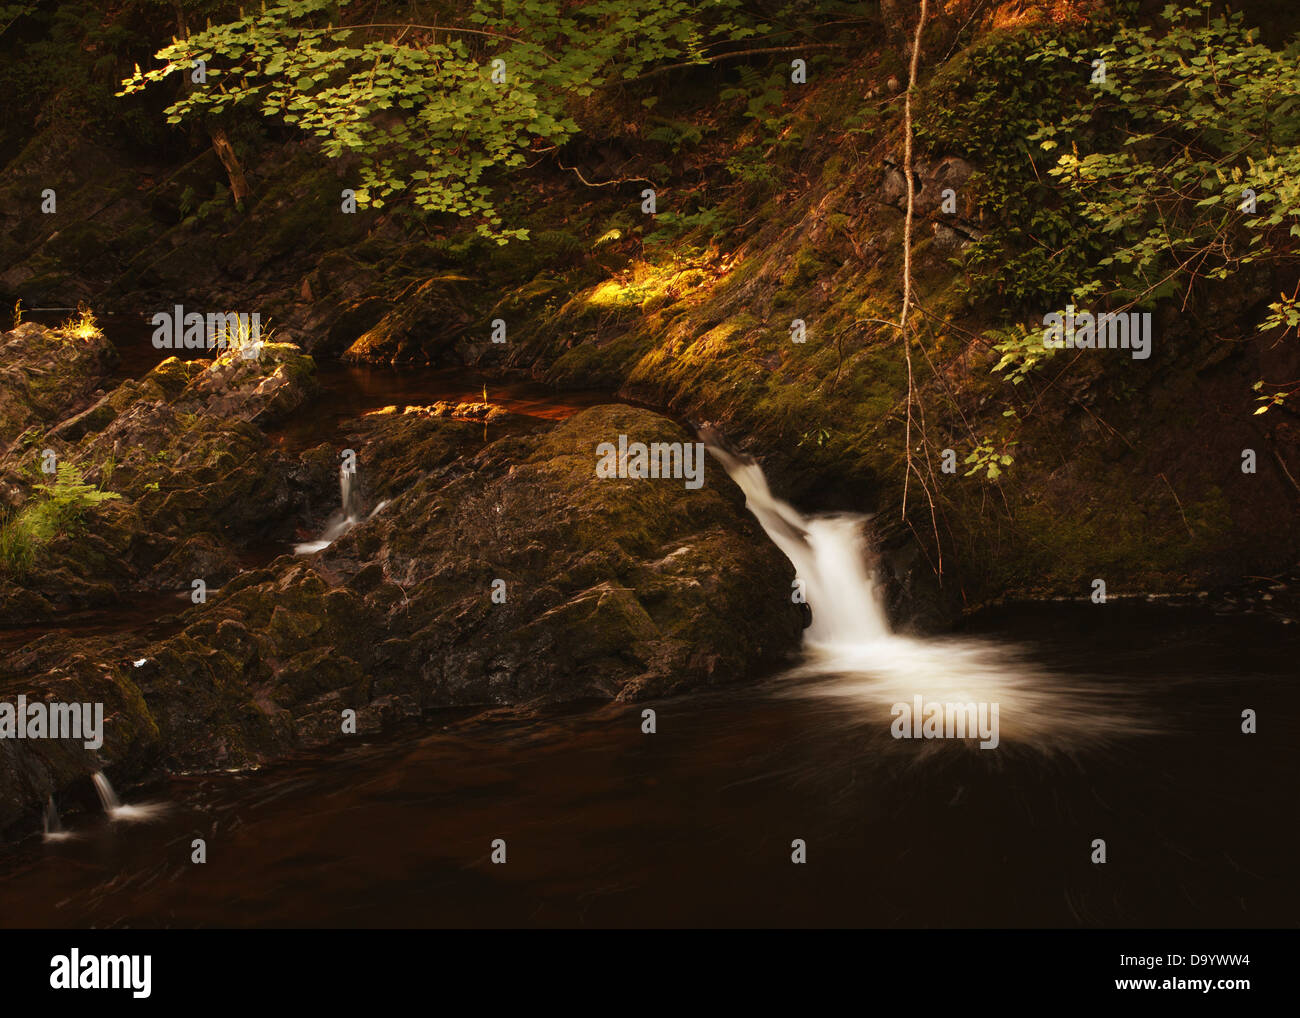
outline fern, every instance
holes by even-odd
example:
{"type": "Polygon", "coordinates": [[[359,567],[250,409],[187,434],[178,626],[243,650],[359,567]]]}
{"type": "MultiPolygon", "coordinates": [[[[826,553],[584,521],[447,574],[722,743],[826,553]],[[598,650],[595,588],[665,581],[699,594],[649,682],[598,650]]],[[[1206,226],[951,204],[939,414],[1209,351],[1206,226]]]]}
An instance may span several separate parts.
{"type": "Polygon", "coordinates": [[[59,464],[54,482],[34,485],[34,491],[41,496],[32,500],[0,523],[0,569],[16,577],[26,576],[33,568],[39,550],[60,535],[74,532],[89,511],[105,502],[122,498],[119,493],[103,490],[86,482],[80,470],[73,464],[59,464]]]}

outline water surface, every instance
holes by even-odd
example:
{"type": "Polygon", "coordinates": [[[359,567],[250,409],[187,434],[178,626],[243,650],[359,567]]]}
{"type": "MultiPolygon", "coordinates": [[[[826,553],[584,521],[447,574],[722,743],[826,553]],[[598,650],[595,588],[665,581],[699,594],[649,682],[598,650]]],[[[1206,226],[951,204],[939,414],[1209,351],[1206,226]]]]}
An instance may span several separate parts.
{"type": "Polygon", "coordinates": [[[183,777],[119,792],[125,802],[166,801],[172,808],[152,823],[110,823],[89,800],[64,806],[64,824],[79,837],[50,844],[35,835],[0,856],[0,924],[11,926],[493,926],[792,925],[909,926],[1295,926],[1298,775],[1293,737],[1300,714],[1294,671],[1300,644],[1294,627],[1258,616],[1139,604],[1018,606],[972,623],[961,636],[1021,645],[1034,667],[1063,678],[1100,716],[1113,706],[1155,731],[1105,733],[1083,743],[1007,735],[997,750],[978,750],[971,743],[895,741],[870,702],[826,692],[838,679],[775,677],[765,683],[658,702],[658,733],[641,734],[641,706],[582,707],[530,716],[444,714],[380,737],[364,737],[249,773],[183,777]],[[1240,734],[1240,710],[1258,711],[1259,734],[1240,734]],[[207,839],[208,863],[189,862],[194,837],[207,839]],[[491,841],[507,840],[507,864],[489,863],[491,841]],[[1093,838],[1106,839],[1109,862],[1089,862],[1093,838]],[[789,861],[794,838],[807,841],[807,865],[789,861]]]}

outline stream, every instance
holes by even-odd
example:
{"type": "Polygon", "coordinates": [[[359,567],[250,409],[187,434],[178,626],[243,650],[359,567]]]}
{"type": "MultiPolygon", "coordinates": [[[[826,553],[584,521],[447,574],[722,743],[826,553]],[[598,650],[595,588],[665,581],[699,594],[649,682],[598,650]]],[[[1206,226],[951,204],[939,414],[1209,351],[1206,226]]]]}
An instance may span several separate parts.
{"type": "MultiPolygon", "coordinates": [[[[867,577],[850,555],[863,532],[846,517],[803,517],[771,495],[756,466],[723,459],[762,524],[807,580],[814,617],[802,660],[756,684],[635,705],[579,704],[542,711],[444,711],[376,735],[362,735],[247,772],[183,775],[115,792],[134,811],[106,814],[92,784],[59,805],[64,833],[54,840],[35,834],[0,851],[0,927],[815,926],[1293,926],[1300,897],[1295,879],[1297,770],[1289,734],[1300,722],[1300,627],[1266,613],[1129,599],[1006,605],[971,617],[952,635],[923,639],[890,632],[867,577]],[[1001,742],[989,752],[970,739],[915,741],[891,736],[890,705],[915,691],[936,697],[1000,703],[1001,742]],[[1241,733],[1241,712],[1249,707],[1258,717],[1258,734],[1241,733]],[[490,862],[494,838],[507,842],[507,865],[490,862]],[[806,843],[807,864],[790,863],[795,838],[806,843]],[[1106,864],[1090,861],[1094,839],[1106,841],[1106,864]],[[206,841],[206,863],[190,861],[195,838],[206,841]],[[641,730],[647,705],[657,712],[655,733],[641,730]],[[852,559],[848,574],[818,575],[852,559]],[[830,588],[850,593],[829,606],[830,588]]],[[[328,441],[339,422],[380,405],[480,398],[484,379],[471,373],[326,367],[321,372],[323,395],[281,432],[287,444],[328,441]]],[[[491,399],[528,418],[556,420],[609,397],[486,380],[491,399]]],[[[127,611],[83,622],[94,632],[128,631],[149,623],[127,611]]]]}

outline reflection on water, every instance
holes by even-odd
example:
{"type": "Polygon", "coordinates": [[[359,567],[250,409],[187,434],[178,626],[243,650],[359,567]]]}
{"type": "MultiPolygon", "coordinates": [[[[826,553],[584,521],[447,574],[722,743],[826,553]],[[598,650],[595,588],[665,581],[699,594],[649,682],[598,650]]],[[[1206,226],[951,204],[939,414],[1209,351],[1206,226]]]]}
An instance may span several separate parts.
{"type": "Polygon", "coordinates": [[[439,401],[481,403],[485,388],[489,401],[518,416],[484,426],[485,441],[500,437],[504,427],[515,427],[532,422],[564,420],[585,408],[610,401],[609,394],[592,391],[559,392],[538,382],[516,380],[503,382],[466,368],[393,368],[331,364],[318,364],[317,374],[322,394],[310,405],[281,426],[270,430],[273,440],[290,450],[309,447],[345,430],[345,423],[366,413],[388,407],[427,406],[439,401]]]}
{"type": "MultiPolygon", "coordinates": [[[[1027,674],[1050,676],[1059,687],[1020,686],[998,693],[1034,717],[990,752],[959,742],[894,740],[886,716],[830,675],[784,676],[759,685],[657,702],[657,734],[642,734],[641,705],[617,705],[530,716],[435,716],[418,726],[353,741],[252,773],[176,778],[125,797],[171,801],[173,810],[149,825],[112,825],[92,807],[64,814],[78,841],[44,845],[37,835],[0,858],[0,924],[176,926],[811,925],[954,926],[1168,925],[1217,926],[1293,925],[1297,902],[1294,735],[1300,714],[1293,672],[1300,644],[1294,631],[1271,620],[1134,604],[1126,606],[1027,606],[989,617],[958,639],[1020,645],[1027,674]],[[1071,710],[1136,720],[1075,739],[1060,722],[1057,688],[1072,689],[1071,710]],[[1259,712],[1259,735],[1240,734],[1242,708],[1259,712]],[[1109,863],[1089,863],[1092,839],[1107,840],[1109,863]],[[508,843],[507,865],[488,862],[495,837],[508,843]],[[789,862],[794,838],[808,843],[808,865],[789,862]],[[207,840],[207,864],[189,861],[196,836],[207,840]]],[[[880,702],[904,690],[905,676],[886,672],[880,702]]]]}
{"type": "MultiPolygon", "coordinates": [[[[560,421],[588,407],[609,401],[609,393],[592,390],[559,391],[540,383],[524,380],[502,380],[466,367],[447,367],[347,365],[323,359],[316,362],[316,376],[322,392],[310,406],[272,433],[277,441],[294,449],[316,444],[337,434],[343,422],[383,407],[426,406],[438,401],[481,402],[485,388],[489,400],[523,419],[560,421]]],[[[144,314],[125,312],[98,312],[100,325],[116,349],[119,358],[110,384],[142,377],[168,357],[175,356],[184,360],[209,359],[213,351],[198,349],[158,350],[152,344],[153,328],[144,314]]],[[[69,318],[67,309],[50,311],[26,309],[23,317],[54,328],[69,318]]],[[[499,436],[501,425],[491,425],[489,436],[499,436]]]]}

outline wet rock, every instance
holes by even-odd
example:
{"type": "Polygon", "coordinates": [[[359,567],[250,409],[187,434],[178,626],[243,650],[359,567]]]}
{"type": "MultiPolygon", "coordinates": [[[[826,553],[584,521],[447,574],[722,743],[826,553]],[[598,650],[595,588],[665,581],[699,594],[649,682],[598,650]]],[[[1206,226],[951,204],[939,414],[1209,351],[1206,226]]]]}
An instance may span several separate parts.
{"type": "MultiPolygon", "coordinates": [[[[954,223],[960,223],[966,209],[961,199],[962,188],[973,172],[973,165],[957,157],[950,156],[933,161],[918,161],[913,165],[914,183],[914,213],[931,219],[947,215],[954,223]],[[943,212],[944,193],[948,188],[957,194],[957,208],[955,213],[943,212]]],[[[906,205],[906,180],[902,172],[902,161],[888,156],[885,161],[885,172],[880,188],[879,198],[882,202],[904,209],[906,205]]]]}
{"type": "Polygon", "coordinates": [[[355,710],[363,729],[440,706],[537,704],[589,698],[639,700],[745,680],[781,661],[798,646],[803,619],[789,597],[792,568],[763,536],[721,470],[707,471],[703,486],[693,491],[680,479],[598,478],[596,447],[623,434],[642,442],[687,442],[693,439],[665,417],[624,406],[595,407],[546,432],[511,435],[483,447],[477,425],[428,417],[392,416],[366,419],[358,464],[361,475],[382,473],[389,454],[400,484],[375,485],[392,504],[310,559],[281,558],[267,568],[242,574],[185,613],[183,630],[148,647],[142,667],[108,673],[137,685],[158,734],[153,749],[171,768],[237,767],[341,736],[342,710],[355,710]]]}
{"type": "Polygon", "coordinates": [[[35,323],[25,323],[0,336],[0,450],[33,425],[47,425],[83,406],[108,376],[117,359],[116,350],[98,330],[50,329],[35,323]]]}
{"type": "MultiPolygon", "coordinates": [[[[22,540],[27,554],[0,558],[0,621],[28,624],[57,611],[112,605],[123,590],[188,589],[195,578],[216,585],[235,574],[243,547],[277,538],[287,544],[308,502],[308,491],[293,479],[284,456],[270,446],[262,428],[298,408],[315,390],[313,362],[291,345],[266,343],[257,358],[246,359],[234,350],[211,360],[165,359],[139,381],[128,380],[86,407],[35,430],[0,457],[1,492],[11,511],[5,540],[22,540]],[[36,540],[28,540],[18,523],[48,512],[53,495],[35,486],[52,479],[41,472],[40,454],[49,448],[59,464],[71,465],[90,490],[113,494],[111,501],[86,501],[65,513],[36,540]]],[[[19,348],[49,360],[69,339],[38,325],[23,328],[19,348]]],[[[0,384],[0,398],[30,406],[23,383],[30,373],[17,369],[0,384]]],[[[102,377],[99,356],[75,356],[82,391],[102,377]]],[[[64,389],[79,392],[76,379],[64,379],[64,389]]]]}
{"type": "Polygon", "coordinates": [[[428,363],[447,359],[455,340],[469,322],[463,298],[455,288],[458,283],[467,281],[465,276],[445,274],[409,286],[396,300],[393,307],[351,344],[344,353],[343,360],[355,363],[428,363]]]}
{"type": "Polygon", "coordinates": [[[469,401],[438,401],[427,406],[407,405],[402,407],[390,406],[373,412],[371,416],[400,413],[414,415],[493,423],[510,416],[510,412],[500,405],[489,402],[469,401]]]}
{"type": "MultiPolygon", "coordinates": [[[[792,569],[743,509],[743,500],[722,471],[708,468],[698,489],[681,479],[597,477],[597,446],[604,442],[689,443],[694,438],[662,416],[625,406],[594,407],[549,430],[515,431],[489,442],[482,424],[499,408],[454,405],[366,416],[347,440],[358,452],[363,520],[322,552],[238,573],[237,551],[279,521],[293,521],[310,486],[319,511],[322,484],[337,485],[337,449],[323,444],[291,464],[272,448],[259,425],[303,401],[310,388],[289,349],[257,367],[238,363],[165,361],[139,381],[125,384],[65,418],[54,444],[60,457],[78,464],[88,480],[123,496],[96,508],[85,524],[46,545],[37,575],[0,578],[0,596],[25,619],[119,599],[121,590],[172,588],[181,614],[169,636],[130,631],[84,638],[53,632],[7,656],[0,673],[0,693],[112,704],[99,757],[74,749],[9,748],[0,794],[0,827],[34,816],[49,792],[64,792],[104,765],[120,784],[157,769],[238,768],[340,737],[344,710],[355,710],[361,731],[440,706],[530,705],[592,698],[639,700],[752,678],[798,648],[803,619],[789,598],[792,569]],[[207,602],[192,605],[187,594],[193,577],[207,580],[207,602]]],[[[0,461],[21,488],[17,461],[0,461]]]]}
{"type": "Polygon", "coordinates": [[[160,746],[159,732],[138,687],[132,680],[130,663],[114,659],[114,639],[96,638],[79,642],[51,634],[19,650],[6,653],[0,666],[0,701],[15,703],[20,693],[29,699],[70,704],[103,704],[103,745],[97,750],[86,747],[85,741],[48,739],[0,740],[0,834],[24,817],[33,825],[47,796],[63,792],[111,762],[116,771],[137,777],[153,767],[160,746]]]}
{"type": "Polygon", "coordinates": [[[291,344],[262,343],[256,357],[245,358],[240,351],[230,351],[219,357],[191,380],[175,401],[177,409],[186,412],[202,412],[227,421],[244,421],[264,427],[280,420],[299,408],[316,390],[313,361],[291,344]]]}

